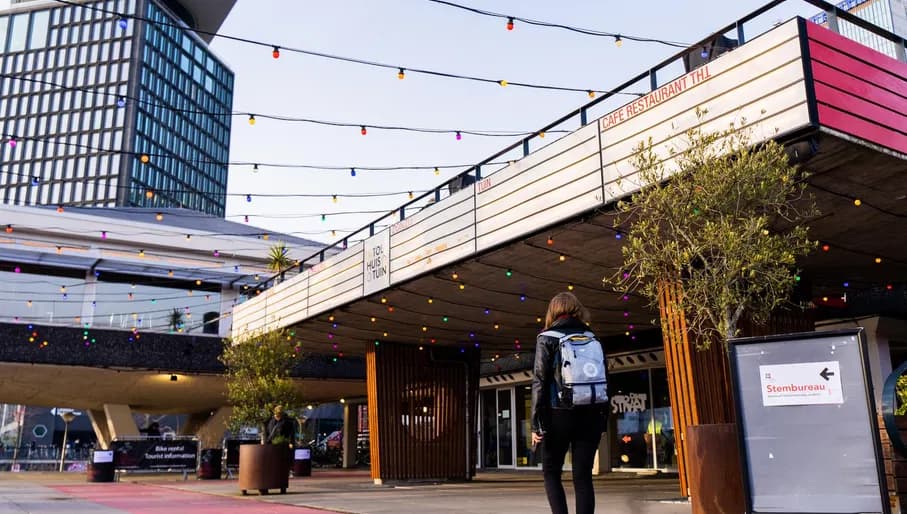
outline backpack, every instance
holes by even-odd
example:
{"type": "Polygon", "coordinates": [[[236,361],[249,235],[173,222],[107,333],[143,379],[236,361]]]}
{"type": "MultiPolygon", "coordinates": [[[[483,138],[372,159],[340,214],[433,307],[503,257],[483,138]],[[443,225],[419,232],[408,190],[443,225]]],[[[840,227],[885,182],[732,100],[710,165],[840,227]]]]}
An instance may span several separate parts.
{"type": "Polygon", "coordinates": [[[558,348],[555,352],[554,363],[560,373],[555,373],[558,399],[563,406],[568,407],[586,405],[603,404],[608,402],[606,361],[603,347],[594,334],[588,331],[582,333],[570,334],[550,330],[539,334],[559,338],[558,348]]]}

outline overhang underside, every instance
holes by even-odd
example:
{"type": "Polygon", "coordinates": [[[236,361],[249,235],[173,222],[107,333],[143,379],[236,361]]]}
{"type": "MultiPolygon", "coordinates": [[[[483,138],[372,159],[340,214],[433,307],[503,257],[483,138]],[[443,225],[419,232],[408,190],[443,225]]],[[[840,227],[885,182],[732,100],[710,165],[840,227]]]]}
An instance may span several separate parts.
{"type": "MultiPolygon", "coordinates": [[[[224,376],[215,374],[172,374],[153,371],[124,369],[120,370],[89,367],[15,363],[0,363],[0,403],[13,403],[49,407],[64,406],[81,410],[102,408],[104,404],[127,404],[136,412],[159,413],[180,413],[203,412],[226,405],[224,376]],[[170,380],[173,375],[177,380],[170,380]]],[[[295,379],[297,388],[307,403],[318,403],[336,401],[341,398],[364,397],[366,392],[364,380],[322,379],[295,379]]]]}
{"type": "MultiPolygon", "coordinates": [[[[594,330],[606,336],[624,336],[629,349],[636,343],[634,332],[650,328],[657,315],[640,296],[625,297],[603,287],[602,278],[613,273],[621,259],[621,243],[613,226],[614,210],[605,208],[540,231],[533,235],[354,302],[289,327],[308,349],[320,353],[362,355],[368,347],[383,341],[420,345],[473,346],[478,344],[485,358],[531,352],[550,297],[571,287],[591,312],[594,330]]],[[[802,166],[810,173],[808,180],[822,215],[811,221],[810,238],[820,241],[818,249],[800,264],[811,299],[840,298],[844,293],[861,294],[907,277],[907,199],[907,161],[904,156],[875,148],[824,130],[811,135],[819,151],[802,166]],[[858,197],[863,205],[853,205],[858,197]]]]}

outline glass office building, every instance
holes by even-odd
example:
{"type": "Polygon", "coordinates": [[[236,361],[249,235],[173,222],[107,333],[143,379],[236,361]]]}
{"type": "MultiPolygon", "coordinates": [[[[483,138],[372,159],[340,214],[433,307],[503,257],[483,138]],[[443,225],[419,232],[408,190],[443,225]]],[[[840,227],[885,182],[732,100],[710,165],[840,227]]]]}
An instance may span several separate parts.
{"type": "MultiPolygon", "coordinates": [[[[904,0],[846,0],[836,3],[836,6],[853,14],[878,26],[901,36],[907,36],[907,5],[904,0]]],[[[868,47],[872,48],[893,58],[897,58],[897,49],[894,43],[844,20],[838,20],[838,27],[841,34],[868,47]]],[[[820,13],[810,18],[810,21],[827,26],[828,18],[826,13],[820,13]]]]}
{"type": "MultiPolygon", "coordinates": [[[[4,100],[0,108],[0,196],[3,202],[20,205],[183,207],[222,217],[225,211],[227,168],[234,77],[232,71],[207,49],[207,43],[193,31],[193,8],[207,16],[202,2],[166,0],[110,0],[73,5],[37,1],[16,3],[0,14],[0,91],[4,100]]],[[[216,2],[224,18],[233,3],[216,2]]]]}

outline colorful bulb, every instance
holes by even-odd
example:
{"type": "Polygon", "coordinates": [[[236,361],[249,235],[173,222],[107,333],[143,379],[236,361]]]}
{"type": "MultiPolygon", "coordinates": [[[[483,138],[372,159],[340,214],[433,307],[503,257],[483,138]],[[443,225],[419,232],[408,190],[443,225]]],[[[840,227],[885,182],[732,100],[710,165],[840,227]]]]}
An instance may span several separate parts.
{"type": "Polygon", "coordinates": [[[12,136],[11,136],[8,143],[11,148],[15,148],[17,144],[17,143],[16,139],[12,136]]]}
{"type": "Polygon", "coordinates": [[[140,157],[140,162],[144,164],[146,164],[150,162],[150,156],[146,154],[142,154],[140,157]]]}
{"type": "Polygon", "coordinates": [[[623,42],[620,36],[621,35],[616,35],[615,38],[615,45],[619,48],[622,46],[623,42]]]}
{"type": "Polygon", "coordinates": [[[158,221],[162,221],[163,219],[163,214],[159,212],[157,214],[156,212],[155,219],[158,221]]]}
{"type": "Polygon", "coordinates": [[[278,59],[280,56],[280,50],[278,46],[274,46],[273,48],[272,55],[274,59],[278,59]]]}
{"type": "Polygon", "coordinates": [[[462,139],[462,136],[460,131],[456,131],[456,140],[459,141],[462,139]]]}
{"type": "Polygon", "coordinates": [[[252,200],[252,198],[250,194],[247,194],[246,196],[246,200],[247,202],[251,202],[252,200]]]}
{"type": "Polygon", "coordinates": [[[120,108],[124,108],[126,105],[126,98],[124,97],[119,97],[117,101],[117,106],[120,108]]]}
{"type": "Polygon", "coordinates": [[[251,114],[249,116],[248,122],[250,126],[254,126],[256,122],[256,120],[255,115],[251,114]]]}
{"type": "Polygon", "coordinates": [[[440,169],[437,167],[434,168],[434,173],[436,176],[440,175],[440,169]]]}
{"type": "Polygon", "coordinates": [[[399,80],[403,80],[405,77],[405,69],[400,67],[397,75],[399,80]]]}
{"type": "Polygon", "coordinates": [[[350,173],[351,176],[354,177],[356,176],[356,172],[355,168],[351,168],[350,173]]]}
{"type": "Polygon", "coordinates": [[[8,233],[12,233],[14,230],[12,226],[13,225],[7,225],[5,230],[7,234],[8,233]]]}
{"type": "Polygon", "coordinates": [[[587,93],[590,99],[591,98],[595,98],[596,94],[595,91],[591,90],[588,90],[587,93]]]}
{"type": "Polygon", "coordinates": [[[704,47],[703,47],[700,54],[703,59],[705,59],[709,57],[709,50],[704,47]]]}
{"type": "Polygon", "coordinates": [[[512,31],[514,28],[514,18],[510,17],[509,17],[507,22],[506,27],[508,31],[512,31]]]}
{"type": "Polygon", "coordinates": [[[117,22],[120,29],[125,30],[127,29],[128,25],[128,21],[124,18],[120,17],[117,22]]]}
{"type": "Polygon", "coordinates": [[[367,134],[367,129],[365,125],[361,126],[361,130],[360,131],[362,136],[368,135],[367,134]]]}
{"type": "Polygon", "coordinates": [[[506,87],[508,84],[509,83],[505,80],[499,80],[498,82],[502,87],[506,87]]]}

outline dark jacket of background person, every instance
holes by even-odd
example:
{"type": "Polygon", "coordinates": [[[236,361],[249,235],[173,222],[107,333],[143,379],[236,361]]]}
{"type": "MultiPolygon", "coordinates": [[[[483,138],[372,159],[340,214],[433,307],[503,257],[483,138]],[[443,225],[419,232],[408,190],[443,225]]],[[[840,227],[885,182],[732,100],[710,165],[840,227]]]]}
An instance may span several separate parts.
{"type": "Polygon", "coordinates": [[[286,440],[286,444],[292,444],[295,439],[295,425],[292,419],[285,415],[282,415],[279,419],[275,417],[269,419],[266,429],[266,443],[271,443],[273,439],[279,436],[283,436],[286,440]]]}

